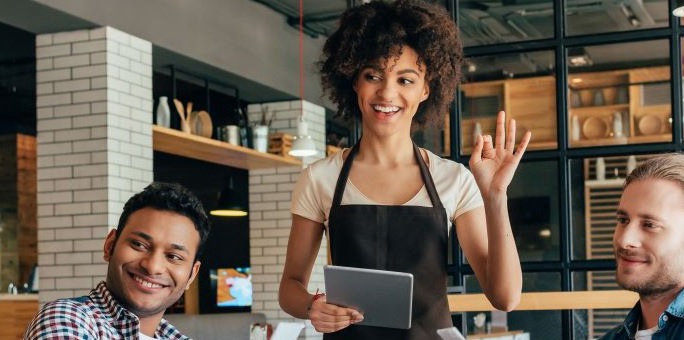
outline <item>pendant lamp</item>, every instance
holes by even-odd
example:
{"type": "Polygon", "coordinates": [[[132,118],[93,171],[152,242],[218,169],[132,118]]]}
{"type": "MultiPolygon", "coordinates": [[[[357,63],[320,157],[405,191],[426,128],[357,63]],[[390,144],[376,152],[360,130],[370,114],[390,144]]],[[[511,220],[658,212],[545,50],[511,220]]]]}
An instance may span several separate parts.
{"type": "MultiPolygon", "coordinates": [[[[307,157],[316,155],[317,153],[312,137],[308,133],[308,125],[304,119],[303,104],[302,106],[302,112],[299,120],[297,124],[297,136],[295,136],[289,155],[297,157],[307,157]]],[[[304,62],[303,43],[304,39],[303,26],[303,0],[299,0],[299,82],[300,98],[304,100],[304,62]]]]}
{"type": "Polygon", "coordinates": [[[673,15],[679,17],[684,17],[684,0],[677,0],[674,8],[672,12],[673,15]]]}
{"type": "Polygon", "coordinates": [[[299,120],[297,126],[297,136],[295,136],[293,142],[289,155],[297,157],[307,157],[316,155],[317,153],[312,137],[308,133],[308,124],[304,120],[302,115],[299,120]]]}
{"type": "Polygon", "coordinates": [[[246,207],[241,203],[239,197],[233,188],[233,181],[232,176],[229,180],[228,186],[224,187],[219,195],[218,202],[215,208],[209,212],[212,216],[228,217],[242,217],[248,214],[246,207]]]}

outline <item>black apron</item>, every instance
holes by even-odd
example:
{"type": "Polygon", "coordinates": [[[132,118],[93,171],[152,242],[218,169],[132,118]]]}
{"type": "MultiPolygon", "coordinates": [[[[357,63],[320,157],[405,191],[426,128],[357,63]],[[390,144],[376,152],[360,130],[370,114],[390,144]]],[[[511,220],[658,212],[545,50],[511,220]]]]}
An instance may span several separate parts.
{"type": "Polygon", "coordinates": [[[359,150],[358,142],[353,148],[345,161],[337,182],[329,217],[329,237],[332,264],[336,265],[406,272],[414,274],[412,318],[412,328],[407,330],[358,325],[352,325],[338,332],[325,334],[323,339],[351,339],[355,340],[370,339],[440,339],[436,332],[437,329],[452,327],[446,292],[447,277],[446,268],[448,229],[446,212],[439,198],[431,176],[417,146],[414,145],[414,153],[433,207],[373,205],[340,205],[352,163],[359,150]]]}

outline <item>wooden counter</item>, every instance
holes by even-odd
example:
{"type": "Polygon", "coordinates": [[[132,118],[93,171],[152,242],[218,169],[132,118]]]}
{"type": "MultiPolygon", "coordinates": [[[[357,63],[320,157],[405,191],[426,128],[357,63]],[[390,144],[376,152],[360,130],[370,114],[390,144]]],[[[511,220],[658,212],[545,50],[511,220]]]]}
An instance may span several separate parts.
{"type": "MultiPolygon", "coordinates": [[[[562,310],[585,309],[604,309],[623,308],[628,309],[633,307],[638,299],[638,294],[634,292],[622,290],[607,290],[605,291],[581,291],[559,292],[544,292],[522,293],[520,304],[514,309],[515,311],[526,310],[562,310]]],[[[448,294],[448,301],[451,312],[461,312],[490,311],[495,309],[483,294],[448,294]]]]}
{"type": "Polygon", "coordinates": [[[0,339],[22,339],[27,326],[38,311],[38,294],[20,294],[14,295],[4,294],[0,294],[0,339]]]}

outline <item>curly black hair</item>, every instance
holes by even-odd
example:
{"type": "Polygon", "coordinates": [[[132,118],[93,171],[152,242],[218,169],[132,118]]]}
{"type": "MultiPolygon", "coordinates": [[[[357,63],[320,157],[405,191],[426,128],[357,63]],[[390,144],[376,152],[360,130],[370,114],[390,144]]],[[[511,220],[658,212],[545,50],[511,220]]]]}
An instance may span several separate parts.
{"type": "Polygon", "coordinates": [[[116,229],[116,239],[117,241],[126,224],[130,215],[139,210],[147,207],[159,210],[174,212],[189,218],[193,223],[200,236],[200,241],[195,259],[196,262],[203,250],[210,231],[210,223],[204,208],[200,200],[191,191],[179,184],[173,183],[153,182],[142,191],[131,197],[125,204],[116,229]]]}
{"type": "Polygon", "coordinates": [[[441,6],[419,1],[399,0],[391,3],[375,1],[347,10],[342,16],[339,28],[328,38],[323,48],[323,53],[318,64],[323,89],[329,92],[329,97],[338,107],[338,114],[343,117],[360,119],[361,114],[353,87],[353,83],[362,67],[378,60],[396,57],[402,52],[398,47],[409,46],[419,54],[419,62],[426,65],[426,80],[430,90],[429,98],[421,103],[413,120],[421,126],[428,122],[441,122],[453,100],[455,90],[460,81],[462,57],[462,46],[458,36],[458,29],[447,11],[441,6]]]}

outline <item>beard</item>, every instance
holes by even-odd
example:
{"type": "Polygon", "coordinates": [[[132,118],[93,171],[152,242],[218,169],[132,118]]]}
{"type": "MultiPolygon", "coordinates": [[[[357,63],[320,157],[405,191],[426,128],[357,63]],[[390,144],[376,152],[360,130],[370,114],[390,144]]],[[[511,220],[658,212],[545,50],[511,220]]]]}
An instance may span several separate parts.
{"type": "Polygon", "coordinates": [[[630,282],[627,280],[621,280],[618,276],[617,282],[620,287],[624,289],[636,292],[642,297],[657,296],[670,291],[679,287],[678,283],[672,282],[666,283],[661,281],[656,283],[655,285],[653,281],[643,282],[630,282]]]}
{"type": "Polygon", "coordinates": [[[655,273],[649,275],[641,272],[624,273],[620,274],[620,268],[617,269],[616,274],[616,281],[619,286],[624,289],[636,292],[642,297],[657,296],[679,288],[681,284],[678,279],[678,275],[674,275],[675,273],[672,268],[664,267],[657,268],[655,273]]]}

